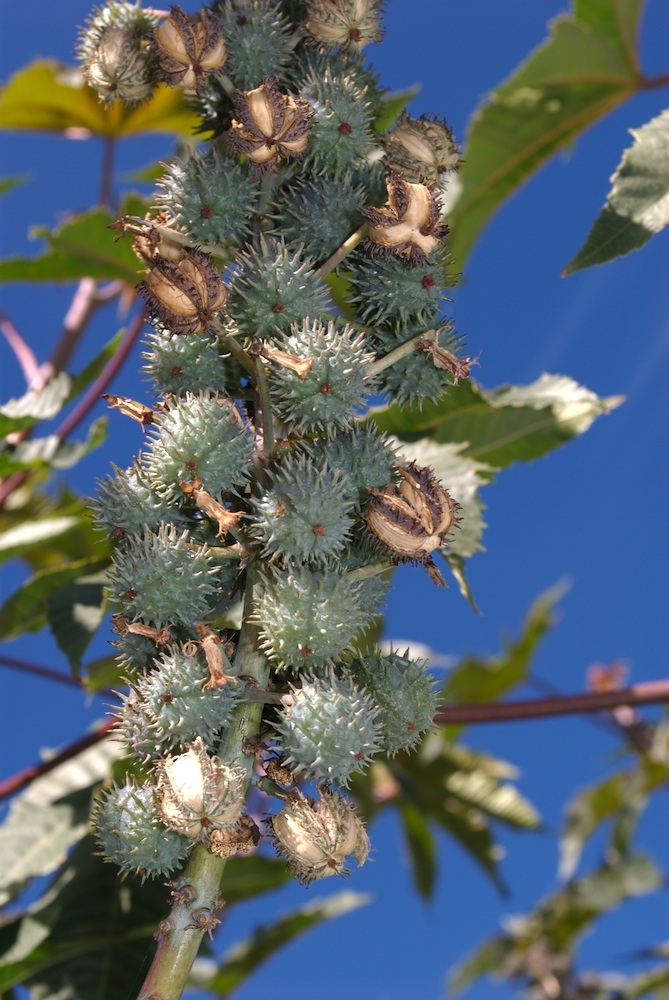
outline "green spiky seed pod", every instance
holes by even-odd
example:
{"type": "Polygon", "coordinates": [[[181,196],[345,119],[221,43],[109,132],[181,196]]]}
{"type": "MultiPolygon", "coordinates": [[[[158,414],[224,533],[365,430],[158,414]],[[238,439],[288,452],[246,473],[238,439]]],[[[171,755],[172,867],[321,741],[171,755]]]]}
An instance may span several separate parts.
{"type": "Polygon", "coordinates": [[[228,59],[225,71],[238,89],[247,90],[257,87],[268,77],[283,78],[297,40],[281,10],[279,0],[224,0],[213,5],[213,9],[219,16],[228,50],[228,59]]]}
{"type": "Polygon", "coordinates": [[[322,77],[312,77],[304,87],[302,93],[314,110],[310,139],[305,158],[305,167],[316,172],[339,177],[342,173],[356,169],[365,163],[377,148],[372,129],[373,122],[371,104],[350,76],[333,77],[329,68],[322,77]]]}
{"type": "Polygon", "coordinates": [[[206,842],[212,830],[230,830],[236,826],[242,814],[244,803],[244,787],[243,772],[238,768],[208,755],[202,739],[198,737],[182,754],[175,757],[170,756],[159,762],[157,769],[160,804],[159,813],[162,821],[169,829],[186,835],[190,840],[206,842]]]}
{"type": "Polygon", "coordinates": [[[181,868],[190,847],[190,841],[179,833],[168,829],[160,822],[155,802],[156,788],[152,785],[139,785],[132,779],[127,779],[123,785],[115,786],[105,793],[95,808],[93,823],[102,854],[106,860],[116,864],[123,875],[133,873],[145,878],[163,877],[181,868]]]}
{"type": "Polygon", "coordinates": [[[155,532],[161,523],[171,523],[182,530],[190,524],[190,518],[173,503],[169,502],[152,488],[147,468],[141,465],[141,455],[132,468],[125,470],[115,468],[115,475],[99,482],[98,495],[89,502],[95,525],[117,541],[128,534],[140,534],[146,526],[155,532]]]}
{"type": "MultiPolygon", "coordinates": [[[[424,401],[437,402],[443,395],[446,387],[454,383],[453,373],[449,369],[437,366],[431,353],[423,351],[419,347],[384,370],[377,376],[376,384],[380,392],[388,393],[399,405],[415,404],[420,406],[424,401]]],[[[423,324],[392,322],[383,328],[377,327],[372,345],[382,357],[425,330],[423,324]]],[[[454,334],[451,324],[447,323],[439,329],[438,338],[440,346],[455,353],[459,350],[460,339],[454,334]]]]}
{"type": "Polygon", "coordinates": [[[287,706],[273,722],[277,735],[277,744],[284,764],[309,780],[330,782],[335,781],[347,788],[352,774],[363,770],[369,763],[372,755],[379,750],[377,717],[379,709],[371,696],[348,677],[338,678],[332,668],[322,675],[305,681],[300,688],[294,687],[287,706]]]}
{"type": "Polygon", "coordinates": [[[326,289],[314,273],[312,260],[303,256],[301,247],[297,252],[290,252],[280,240],[268,239],[262,241],[260,249],[242,253],[239,258],[239,270],[230,286],[228,307],[242,336],[266,339],[277,335],[277,331],[288,333],[292,324],[302,322],[305,317],[317,315],[326,308],[327,296],[326,289]]]}
{"type": "Polygon", "coordinates": [[[125,632],[112,642],[117,651],[117,660],[120,674],[126,676],[145,672],[151,668],[157,651],[155,642],[142,635],[125,632]]]}
{"type": "Polygon", "coordinates": [[[162,190],[156,200],[160,206],[170,213],[175,225],[189,234],[197,244],[206,243],[228,248],[236,248],[245,241],[251,230],[251,222],[258,189],[248,173],[235,158],[212,150],[205,154],[197,150],[189,150],[184,157],[177,159],[166,165],[164,175],[158,182],[162,190]]]}
{"type": "Polygon", "coordinates": [[[143,355],[145,362],[143,370],[154,382],[157,391],[181,396],[205,390],[216,393],[226,393],[232,396],[238,391],[242,368],[229,356],[221,356],[216,336],[204,334],[192,334],[174,335],[161,324],[157,323],[145,342],[147,349],[143,355]]]}
{"type": "Polygon", "coordinates": [[[350,52],[327,51],[319,49],[305,52],[297,65],[291,68],[296,80],[303,87],[309,81],[324,78],[327,71],[334,78],[348,77],[371,104],[373,121],[380,112],[386,91],[382,84],[379,76],[362,55],[350,52]]]}
{"type": "Polygon", "coordinates": [[[280,665],[298,670],[310,669],[325,665],[351,648],[357,632],[366,626],[373,617],[376,609],[370,608],[361,585],[331,570],[313,572],[303,568],[274,573],[265,580],[259,590],[255,616],[261,631],[263,646],[269,656],[280,665]]]}
{"type": "Polygon", "coordinates": [[[306,562],[313,566],[323,565],[341,552],[349,536],[353,520],[353,501],[346,493],[343,475],[324,464],[318,467],[305,456],[285,459],[274,468],[272,476],[272,489],[265,493],[256,503],[258,514],[255,520],[255,530],[263,542],[266,556],[280,555],[297,562],[306,562]]]}
{"type": "Polygon", "coordinates": [[[360,867],[368,857],[370,848],[369,840],[363,824],[348,801],[342,794],[323,787],[317,800],[300,794],[290,799],[278,815],[266,819],[269,835],[278,854],[285,860],[300,883],[308,885],[316,880],[337,874],[345,878],[351,872],[346,866],[346,858],[352,855],[360,867]]]}
{"type": "Polygon", "coordinates": [[[289,245],[305,243],[314,259],[319,262],[327,259],[362,223],[361,209],[366,203],[368,196],[365,186],[356,182],[355,175],[348,173],[340,177],[323,177],[316,180],[298,183],[284,193],[283,199],[279,206],[273,232],[283,237],[289,245]]]}
{"type": "Polygon", "coordinates": [[[224,493],[232,492],[244,482],[253,450],[252,439],[243,424],[239,412],[233,402],[227,397],[201,391],[197,396],[191,393],[172,401],[160,418],[147,458],[147,467],[154,487],[174,499],[184,495],[180,483],[198,482],[211,496],[218,498],[224,493]]]}
{"type": "Polygon", "coordinates": [[[326,325],[318,321],[305,320],[300,328],[282,342],[282,349],[298,358],[311,361],[310,370],[302,377],[294,371],[282,365],[273,365],[270,371],[270,389],[280,415],[286,421],[306,434],[321,432],[329,434],[350,426],[355,414],[355,409],[361,406],[371,387],[365,380],[374,357],[367,350],[363,336],[348,325],[340,327],[332,320],[326,325]]]}
{"type": "Polygon", "coordinates": [[[392,481],[395,474],[395,452],[385,435],[379,432],[372,421],[368,421],[363,424],[357,423],[350,428],[325,441],[305,442],[304,447],[314,460],[324,461],[334,470],[340,471],[345,478],[344,485],[346,492],[355,497],[358,503],[366,502],[368,487],[379,488],[392,481]]]}
{"type": "Polygon", "coordinates": [[[436,313],[444,294],[443,287],[444,277],[441,263],[419,262],[412,267],[399,257],[371,259],[359,256],[349,277],[352,283],[352,301],[360,317],[364,323],[373,325],[397,318],[404,322],[410,319],[417,323],[424,322],[426,327],[434,325],[436,313]]]}
{"type": "Polygon", "coordinates": [[[352,666],[353,675],[358,683],[366,689],[380,707],[380,712],[377,721],[381,731],[380,739],[387,753],[392,756],[403,750],[409,750],[420,742],[423,733],[432,728],[438,700],[434,687],[434,678],[425,671],[425,661],[410,658],[408,649],[403,656],[393,650],[387,655],[375,655],[354,662],[352,666]]]}
{"type": "Polygon", "coordinates": [[[231,681],[221,686],[209,686],[210,674],[203,654],[189,655],[177,646],[172,646],[154,661],[154,670],[136,680],[129,694],[124,697],[118,716],[117,734],[141,761],[162,756],[198,736],[213,750],[218,732],[229,725],[235,708],[240,700],[239,684],[231,681]]]}
{"type": "Polygon", "coordinates": [[[96,90],[101,101],[110,107],[119,99],[129,105],[142,103],[150,97],[156,82],[154,55],[148,46],[148,35],[159,19],[153,14],[143,11],[136,3],[113,2],[95,10],[80,33],[77,46],[77,58],[82,64],[85,80],[96,90]]]}
{"type": "Polygon", "coordinates": [[[211,605],[211,598],[217,589],[212,575],[218,571],[211,565],[206,547],[196,548],[189,546],[187,531],[182,534],[173,526],[161,525],[156,534],[146,529],[141,536],[130,536],[124,545],[113,554],[108,584],[110,599],[121,605],[125,615],[160,629],[171,624],[193,625],[204,618],[211,605]]]}

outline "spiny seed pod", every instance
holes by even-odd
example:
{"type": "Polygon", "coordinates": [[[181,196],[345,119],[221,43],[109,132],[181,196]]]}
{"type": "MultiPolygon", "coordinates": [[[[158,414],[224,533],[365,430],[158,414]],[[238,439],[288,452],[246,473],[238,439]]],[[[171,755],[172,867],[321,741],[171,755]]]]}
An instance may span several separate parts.
{"type": "Polygon", "coordinates": [[[157,57],[159,78],[171,86],[182,85],[187,93],[193,93],[197,91],[208,75],[222,68],[227,58],[227,51],[219,22],[209,10],[201,9],[199,22],[192,23],[178,5],[172,5],[170,16],[152,31],[152,41],[157,57]]]}
{"type": "Polygon", "coordinates": [[[268,76],[283,77],[290,62],[293,50],[298,39],[281,10],[280,0],[223,0],[213,5],[215,11],[219,14],[229,54],[225,72],[239,88],[245,90],[259,85],[268,76]]]}
{"type": "MultiPolygon", "coordinates": [[[[335,76],[328,67],[322,76],[310,78],[303,89],[304,98],[313,106],[314,112],[313,126],[305,163],[306,168],[319,174],[337,177],[350,169],[364,169],[377,149],[373,128],[373,111],[365,93],[348,74],[335,76]]],[[[327,207],[328,214],[332,211],[332,206],[327,207]]]]}
{"type": "Polygon", "coordinates": [[[127,779],[121,787],[116,786],[107,791],[96,805],[93,817],[93,823],[102,854],[106,860],[118,865],[122,874],[133,873],[140,875],[143,879],[166,875],[181,868],[190,847],[188,839],[179,833],[168,829],[160,822],[156,807],[156,788],[152,785],[139,786],[134,779],[127,779]]]}
{"type": "Polygon", "coordinates": [[[171,624],[191,626],[197,621],[201,621],[209,610],[212,597],[216,590],[212,577],[218,570],[211,564],[206,546],[196,547],[189,544],[189,533],[163,524],[155,534],[146,528],[141,536],[133,535],[113,554],[108,583],[110,599],[121,605],[125,615],[160,629],[171,624]]]}
{"type": "Polygon", "coordinates": [[[439,185],[445,173],[457,170],[459,163],[459,152],[452,131],[444,120],[435,116],[422,116],[418,119],[410,117],[404,110],[393,129],[379,138],[385,151],[387,168],[390,172],[399,174],[408,181],[439,185]]]}
{"type": "Polygon", "coordinates": [[[161,523],[170,523],[183,530],[191,523],[188,515],[152,488],[148,473],[139,456],[132,468],[124,470],[115,467],[115,475],[98,482],[99,487],[97,496],[89,501],[94,524],[117,541],[129,534],[141,534],[145,527],[155,531],[161,523]]]}
{"type": "Polygon", "coordinates": [[[87,81],[98,93],[100,100],[107,105],[113,105],[116,100],[120,100],[129,105],[137,104],[147,100],[152,94],[155,82],[153,54],[133,32],[125,28],[108,27],[103,32],[99,42],[85,66],[84,75],[87,81]]]}
{"type": "Polygon", "coordinates": [[[369,420],[364,423],[356,423],[349,429],[326,441],[318,440],[310,442],[305,442],[304,446],[314,461],[326,463],[330,467],[341,472],[345,478],[343,491],[352,496],[359,502],[366,500],[369,487],[381,488],[391,481],[396,465],[393,449],[383,433],[379,433],[373,421],[369,420]]]}
{"type": "Polygon", "coordinates": [[[370,490],[370,502],[366,514],[367,521],[374,534],[395,554],[399,561],[424,562],[434,550],[443,545],[449,532],[455,523],[455,505],[449,494],[436,479],[430,469],[411,463],[406,466],[399,466],[398,471],[402,479],[400,486],[391,485],[382,490],[370,490]]]}
{"type": "Polygon", "coordinates": [[[436,324],[436,315],[440,302],[444,295],[443,287],[444,283],[443,267],[426,261],[415,263],[413,267],[408,267],[400,257],[392,256],[382,259],[376,254],[373,258],[360,254],[355,262],[350,278],[352,285],[352,298],[358,313],[363,322],[370,325],[374,334],[381,338],[377,330],[378,325],[394,318],[402,322],[422,323],[425,330],[436,324]]]}
{"type": "Polygon", "coordinates": [[[306,149],[312,111],[306,101],[282,94],[273,78],[268,78],[262,86],[249,91],[237,91],[235,103],[236,117],[224,137],[235,151],[244,154],[255,166],[265,166],[277,160],[301,155],[306,149]]]}
{"type": "Polygon", "coordinates": [[[366,44],[380,41],[383,35],[380,19],[381,0],[307,0],[307,19],[305,23],[305,29],[318,43],[332,47],[359,52],[366,44]]]}
{"type": "Polygon", "coordinates": [[[351,872],[346,866],[346,858],[352,855],[360,866],[367,860],[370,848],[369,840],[363,824],[354,811],[352,806],[344,796],[322,787],[317,800],[296,793],[279,813],[266,821],[268,831],[277,852],[287,863],[300,882],[307,885],[315,881],[335,874],[345,877],[351,872]]]}
{"type": "Polygon", "coordinates": [[[377,612],[377,608],[369,603],[362,585],[332,571],[314,572],[302,568],[283,572],[275,572],[264,582],[259,591],[255,616],[261,628],[263,646],[270,657],[281,665],[301,670],[323,666],[350,648],[356,633],[367,625],[377,612]]]}
{"type": "Polygon", "coordinates": [[[144,297],[150,314],[161,321],[174,333],[193,333],[204,332],[212,323],[217,312],[225,305],[227,293],[217,267],[208,255],[197,250],[186,248],[181,259],[177,262],[158,256],[153,258],[152,266],[145,279],[138,287],[144,297]]]}
{"type": "Polygon", "coordinates": [[[285,696],[284,701],[289,702],[273,724],[277,734],[277,746],[286,765],[292,767],[296,774],[304,774],[309,780],[335,782],[347,787],[352,774],[363,771],[380,747],[378,740],[379,728],[376,720],[379,710],[371,695],[348,677],[337,677],[332,668],[322,675],[303,682],[301,688],[294,687],[290,696],[285,696]]]}
{"type": "Polygon", "coordinates": [[[158,787],[160,802],[159,811],[163,823],[170,829],[183,834],[193,841],[207,841],[210,831],[231,829],[236,826],[241,816],[244,804],[244,784],[242,772],[237,768],[229,766],[217,758],[209,756],[202,739],[198,737],[184,753],[175,757],[171,756],[158,763],[158,787]]]}
{"type": "Polygon", "coordinates": [[[272,488],[256,501],[258,514],[255,520],[255,529],[264,544],[264,552],[271,557],[277,555],[313,565],[322,565],[341,552],[350,534],[353,523],[353,500],[344,490],[344,476],[324,463],[318,466],[304,456],[297,458],[289,458],[277,464],[272,473],[272,488]]]}
{"type": "Polygon", "coordinates": [[[427,259],[443,240],[448,231],[447,227],[441,223],[439,206],[433,192],[425,184],[411,184],[394,175],[387,180],[388,201],[384,208],[365,208],[362,213],[368,221],[368,244],[373,251],[385,255],[395,254],[412,262],[419,262],[427,259]]]}
{"type": "Polygon", "coordinates": [[[438,700],[434,687],[434,678],[424,670],[424,661],[410,658],[408,649],[403,655],[391,650],[387,655],[374,655],[354,662],[351,667],[354,677],[368,692],[380,709],[377,721],[381,734],[379,738],[390,757],[402,750],[409,750],[419,742],[423,733],[432,727],[438,700]]]}
{"type": "Polygon", "coordinates": [[[146,463],[151,481],[157,491],[175,500],[184,495],[183,483],[197,484],[215,498],[234,490],[244,483],[253,451],[253,442],[234,403],[228,397],[202,391],[198,394],[187,393],[182,397],[171,400],[156,427],[146,463]]]}
{"type": "Polygon", "coordinates": [[[240,377],[246,374],[239,364],[228,355],[221,356],[218,339],[212,334],[184,334],[175,336],[158,321],[154,321],[154,329],[144,342],[147,349],[143,354],[144,363],[143,370],[151,379],[160,393],[179,396],[206,390],[220,394],[225,393],[233,397],[240,384],[240,377]]]}

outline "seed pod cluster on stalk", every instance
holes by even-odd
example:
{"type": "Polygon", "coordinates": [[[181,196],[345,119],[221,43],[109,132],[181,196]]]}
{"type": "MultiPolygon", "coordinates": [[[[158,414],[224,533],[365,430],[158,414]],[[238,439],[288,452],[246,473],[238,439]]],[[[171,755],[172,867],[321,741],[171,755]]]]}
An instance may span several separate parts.
{"type": "MultiPolygon", "coordinates": [[[[102,795],[95,818],[102,853],[122,868],[150,878],[180,869],[196,847],[222,857],[254,848],[262,832],[249,813],[266,792],[265,835],[302,883],[347,872],[347,857],[363,863],[370,848],[364,825],[341,790],[377,756],[411,750],[430,727],[437,706],[433,680],[420,660],[369,648],[363,635],[381,612],[392,566],[402,561],[423,565],[437,584],[445,582],[433,559],[457,527],[457,500],[432,472],[402,457],[396,443],[381,434],[367,412],[371,398],[416,404],[437,399],[469,371],[451,321],[441,313],[453,280],[440,201],[444,180],[458,164],[454,139],[442,119],[402,119],[384,135],[377,132],[385,92],[360,49],[382,36],[380,0],[222,0],[200,11],[141,16],[136,5],[117,2],[96,13],[79,44],[88,81],[98,86],[108,31],[126,32],[159,81],[184,88],[209,140],[166,165],[152,216],[120,220],[116,228],[133,236],[144,271],[140,288],[153,329],[146,341],[145,370],[157,397],[151,408],[112,397],[124,412],[139,414],[146,428],[145,447],[127,470],[115,469],[92,503],[95,521],[116,543],[108,590],[117,612],[112,621],[129,688],[120,698],[117,732],[133,764],[133,776],[102,795]]],[[[115,35],[112,46],[122,55],[118,87],[102,87],[103,98],[137,100],[134,64],[115,35]]]]}

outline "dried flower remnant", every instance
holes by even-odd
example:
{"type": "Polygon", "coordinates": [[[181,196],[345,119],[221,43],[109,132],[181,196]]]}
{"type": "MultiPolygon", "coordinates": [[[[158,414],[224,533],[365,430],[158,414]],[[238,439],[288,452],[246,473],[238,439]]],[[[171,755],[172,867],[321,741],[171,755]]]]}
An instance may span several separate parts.
{"type": "Polygon", "coordinates": [[[96,47],[85,64],[84,75],[87,81],[97,92],[101,101],[110,106],[118,99],[127,104],[138,104],[148,100],[153,91],[155,79],[153,71],[153,54],[146,46],[136,32],[126,28],[109,26],[105,28],[96,47]]]}
{"type": "Polygon", "coordinates": [[[152,31],[153,46],[157,56],[159,79],[171,86],[181,85],[187,93],[195,93],[210,74],[222,68],[227,58],[227,50],[219,22],[209,10],[201,9],[199,22],[192,23],[180,7],[173,5],[169,17],[152,31]]]}
{"type": "Polygon", "coordinates": [[[146,300],[150,313],[166,325],[173,333],[190,334],[204,332],[211,324],[217,312],[226,304],[227,292],[216,266],[208,255],[193,249],[185,249],[182,259],[176,262],[160,257],[154,258],[153,266],[139,287],[146,300]]]}
{"type": "Polygon", "coordinates": [[[223,136],[236,151],[243,154],[256,166],[265,166],[280,159],[301,155],[306,149],[312,111],[307,102],[281,93],[275,80],[270,77],[259,87],[249,91],[236,91],[236,115],[229,130],[223,136]]]}
{"type": "Polygon", "coordinates": [[[158,764],[158,785],[160,800],[160,818],[167,828],[184,834],[194,841],[207,841],[211,829],[227,830],[236,826],[241,816],[244,803],[243,779],[240,771],[209,755],[202,739],[198,737],[182,755],[168,757],[158,764]]]}
{"type": "Polygon", "coordinates": [[[427,185],[410,183],[397,176],[392,176],[387,180],[388,202],[383,208],[363,208],[361,212],[368,222],[368,243],[373,251],[386,255],[394,254],[413,262],[422,262],[438,247],[448,232],[447,226],[441,223],[439,206],[434,194],[427,185]]]}
{"type": "Polygon", "coordinates": [[[381,0],[307,0],[307,19],[305,23],[305,30],[317,43],[350,51],[359,52],[366,44],[380,41],[383,35],[380,18],[381,0]]]}

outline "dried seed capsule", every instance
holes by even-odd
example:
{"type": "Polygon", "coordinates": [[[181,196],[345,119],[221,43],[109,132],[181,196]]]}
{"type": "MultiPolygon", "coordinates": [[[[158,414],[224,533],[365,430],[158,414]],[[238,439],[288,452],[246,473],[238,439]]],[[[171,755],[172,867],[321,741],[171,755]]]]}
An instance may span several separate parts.
{"type": "Polygon", "coordinates": [[[429,469],[411,463],[397,468],[403,480],[399,487],[391,485],[380,491],[370,489],[371,498],[366,517],[368,524],[376,536],[397,555],[400,561],[413,561],[426,563],[433,551],[443,545],[448,533],[455,523],[455,503],[429,469]]]}
{"type": "Polygon", "coordinates": [[[183,258],[177,262],[160,257],[153,258],[153,266],[139,287],[153,316],[161,321],[174,333],[192,334],[205,331],[211,324],[215,315],[225,305],[227,293],[216,266],[208,255],[193,249],[185,249],[183,258]]]}
{"type": "Polygon", "coordinates": [[[403,112],[392,130],[379,139],[386,153],[386,164],[389,171],[399,174],[407,180],[414,182],[424,182],[430,184],[438,184],[444,173],[458,169],[459,162],[459,151],[451,130],[443,119],[437,117],[425,116],[416,119],[403,112]]]}
{"type": "Polygon", "coordinates": [[[152,31],[152,41],[157,57],[159,78],[170,86],[182,85],[187,93],[193,93],[197,91],[208,75],[220,69],[226,61],[227,51],[219,22],[209,10],[202,9],[199,22],[191,23],[179,6],[173,4],[170,16],[152,31]]]}
{"type": "Polygon", "coordinates": [[[85,66],[84,74],[86,79],[97,92],[104,103],[110,105],[118,99],[130,104],[142,103],[150,97],[154,87],[153,55],[133,31],[118,27],[106,27],[103,32],[99,42],[85,66]]]}
{"type": "Polygon", "coordinates": [[[395,175],[387,180],[388,202],[382,209],[368,208],[360,210],[368,222],[368,242],[373,250],[385,255],[394,254],[411,261],[422,262],[431,254],[444,238],[448,230],[440,221],[439,205],[430,188],[423,184],[412,184],[395,175]]]}
{"type": "Polygon", "coordinates": [[[161,801],[160,808],[161,820],[167,828],[184,834],[194,841],[207,841],[211,829],[226,830],[234,828],[240,819],[244,803],[243,777],[241,771],[208,755],[203,741],[199,736],[185,753],[175,757],[169,756],[158,764],[158,788],[161,801]]]}
{"type": "Polygon", "coordinates": [[[278,159],[301,155],[306,148],[312,110],[307,102],[281,93],[274,79],[269,78],[258,88],[248,91],[236,91],[236,116],[224,137],[236,151],[243,154],[256,166],[264,166],[278,159]]]}
{"type": "Polygon", "coordinates": [[[305,23],[305,29],[318,43],[333,47],[358,52],[368,43],[381,41],[383,33],[380,21],[381,0],[307,0],[307,19],[305,23]]]}
{"type": "Polygon", "coordinates": [[[368,857],[370,847],[368,837],[362,822],[355,813],[352,806],[344,796],[323,787],[318,800],[296,793],[281,812],[266,821],[271,839],[278,854],[285,859],[300,882],[306,884],[336,874],[346,877],[350,872],[345,863],[347,856],[352,855],[360,866],[368,857]]]}

